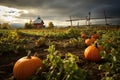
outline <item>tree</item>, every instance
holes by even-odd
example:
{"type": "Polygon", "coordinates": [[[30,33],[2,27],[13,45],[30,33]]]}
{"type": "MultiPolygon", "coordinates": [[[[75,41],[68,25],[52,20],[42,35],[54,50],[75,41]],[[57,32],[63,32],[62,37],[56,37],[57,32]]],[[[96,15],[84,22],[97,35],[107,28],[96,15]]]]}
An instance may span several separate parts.
{"type": "Polygon", "coordinates": [[[54,26],[53,22],[49,22],[48,27],[49,28],[54,28],[54,26]]]}
{"type": "Polygon", "coordinates": [[[25,29],[29,29],[33,28],[32,20],[31,19],[29,23],[25,23],[24,29],[25,27],[25,29]]]}
{"type": "Polygon", "coordinates": [[[27,29],[29,28],[28,22],[27,24],[26,22],[24,28],[27,29]]]}
{"type": "Polygon", "coordinates": [[[0,23],[0,30],[2,28],[0,23]]]}
{"type": "Polygon", "coordinates": [[[12,29],[11,25],[8,23],[4,23],[0,25],[1,29],[12,29]]]}

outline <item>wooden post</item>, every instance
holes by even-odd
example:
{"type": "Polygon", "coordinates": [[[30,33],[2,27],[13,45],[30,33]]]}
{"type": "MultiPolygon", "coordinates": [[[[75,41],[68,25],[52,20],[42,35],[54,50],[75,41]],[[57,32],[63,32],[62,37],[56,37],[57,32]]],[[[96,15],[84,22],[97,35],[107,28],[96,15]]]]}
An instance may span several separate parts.
{"type": "Polygon", "coordinates": [[[91,16],[91,12],[89,12],[88,15],[88,24],[89,28],[91,23],[90,22],[91,16]]]}
{"type": "Polygon", "coordinates": [[[73,26],[72,23],[72,19],[70,15],[70,19],[71,27],[73,26]]]}
{"type": "Polygon", "coordinates": [[[104,11],[104,15],[105,21],[105,25],[108,25],[107,20],[107,18],[105,10],[104,11]]]}
{"type": "Polygon", "coordinates": [[[104,14],[105,22],[106,30],[109,28],[106,26],[108,26],[106,13],[104,9],[104,14]]]}
{"type": "Polygon", "coordinates": [[[88,17],[89,16],[86,16],[85,26],[86,25],[87,27],[88,17]]]}

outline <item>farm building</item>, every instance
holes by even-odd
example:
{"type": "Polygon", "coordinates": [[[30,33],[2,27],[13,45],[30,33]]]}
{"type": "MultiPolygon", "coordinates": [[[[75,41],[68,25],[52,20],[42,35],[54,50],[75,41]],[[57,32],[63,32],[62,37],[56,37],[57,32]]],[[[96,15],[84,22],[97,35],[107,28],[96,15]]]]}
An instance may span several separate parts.
{"type": "Polygon", "coordinates": [[[39,17],[37,19],[33,21],[33,27],[36,28],[44,28],[45,27],[44,24],[43,20],[39,17]]]}

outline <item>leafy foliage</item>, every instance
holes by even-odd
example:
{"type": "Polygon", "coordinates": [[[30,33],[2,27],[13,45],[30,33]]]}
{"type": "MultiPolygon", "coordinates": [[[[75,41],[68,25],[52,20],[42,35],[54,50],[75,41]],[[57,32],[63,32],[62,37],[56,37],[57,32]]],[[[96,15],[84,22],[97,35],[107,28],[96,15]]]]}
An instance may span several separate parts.
{"type": "MultiPolygon", "coordinates": [[[[52,45],[46,50],[50,53],[46,56],[48,57],[43,61],[44,65],[44,70],[40,77],[39,78],[39,80],[44,80],[42,79],[47,80],[86,80],[87,74],[87,72],[83,69],[79,67],[78,68],[77,61],[79,61],[79,60],[78,56],[76,56],[70,53],[67,53],[64,57],[63,59],[62,57],[59,52],[60,51],[56,51],[55,48],[55,47],[56,46],[52,45]]],[[[37,77],[38,77],[38,76],[34,76],[37,77]]],[[[38,80],[37,78],[36,80],[38,80]]]]}
{"type": "Polygon", "coordinates": [[[10,51],[15,52],[19,50],[19,49],[23,49],[24,47],[24,45],[17,45],[24,42],[25,41],[20,39],[18,34],[17,31],[11,31],[9,32],[4,32],[0,39],[0,55],[4,54],[2,53],[12,52],[10,51]]]}
{"type": "Polygon", "coordinates": [[[70,29],[66,30],[66,34],[67,36],[65,37],[72,38],[74,37],[75,38],[79,36],[80,36],[80,31],[78,29],[74,28],[68,28],[70,29]]]}
{"type": "Polygon", "coordinates": [[[103,40],[104,40],[106,41],[102,43],[105,43],[103,44],[106,49],[109,50],[107,49],[111,50],[109,54],[106,52],[108,51],[100,53],[102,54],[104,60],[105,59],[107,62],[105,63],[100,65],[99,68],[101,70],[105,71],[105,76],[100,80],[118,80],[120,77],[119,78],[120,74],[119,75],[120,71],[120,56],[119,58],[120,54],[119,55],[120,51],[120,44],[119,46],[120,42],[120,32],[112,31],[113,32],[108,31],[107,33],[103,35],[103,40]],[[111,40],[109,43],[108,40],[110,39],[111,40]],[[106,46],[105,42],[108,42],[107,44],[106,46]],[[117,44],[119,45],[116,45],[117,44]]]}

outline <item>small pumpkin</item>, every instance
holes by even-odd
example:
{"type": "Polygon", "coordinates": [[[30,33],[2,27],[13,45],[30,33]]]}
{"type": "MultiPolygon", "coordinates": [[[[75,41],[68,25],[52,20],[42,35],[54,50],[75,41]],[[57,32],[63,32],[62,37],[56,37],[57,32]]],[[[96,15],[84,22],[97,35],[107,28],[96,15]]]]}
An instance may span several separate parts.
{"type": "Polygon", "coordinates": [[[107,54],[111,53],[111,50],[106,50],[106,53],[109,53],[107,54]]]}
{"type": "Polygon", "coordinates": [[[88,36],[84,33],[82,33],[81,36],[81,38],[86,38],[88,36]]]}
{"type": "Polygon", "coordinates": [[[14,66],[13,71],[13,75],[16,80],[28,80],[34,73],[35,75],[35,73],[38,68],[42,68],[39,70],[42,71],[43,67],[42,60],[39,58],[34,56],[30,56],[29,53],[27,56],[23,57],[18,60],[17,61],[14,66]]]}
{"type": "Polygon", "coordinates": [[[95,40],[94,38],[89,38],[85,40],[85,44],[88,46],[92,44],[95,40]]]}
{"type": "Polygon", "coordinates": [[[98,39],[99,38],[99,34],[95,33],[97,34],[94,34],[90,37],[93,38],[98,39]]]}
{"type": "Polygon", "coordinates": [[[85,49],[84,54],[85,59],[92,61],[100,61],[101,59],[101,54],[100,56],[99,52],[104,50],[104,48],[100,45],[91,45],[89,46],[85,49]]]}

